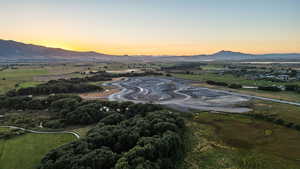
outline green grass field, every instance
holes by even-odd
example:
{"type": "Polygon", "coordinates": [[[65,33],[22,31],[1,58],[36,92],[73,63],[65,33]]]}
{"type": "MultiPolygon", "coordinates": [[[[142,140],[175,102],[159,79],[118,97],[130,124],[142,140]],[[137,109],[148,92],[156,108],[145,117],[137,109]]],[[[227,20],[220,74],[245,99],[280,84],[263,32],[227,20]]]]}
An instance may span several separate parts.
{"type": "Polygon", "coordinates": [[[300,84],[300,82],[287,82],[289,83],[283,82],[273,82],[265,80],[249,80],[243,77],[239,77],[228,74],[222,75],[210,73],[204,73],[202,74],[197,75],[187,74],[173,74],[174,78],[175,77],[186,79],[195,80],[204,82],[208,80],[212,80],[215,81],[229,83],[227,84],[235,83],[243,85],[254,86],[262,86],[277,85],[296,84],[300,84]]]}
{"type": "Polygon", "coordinates": [[[23,88],[34,87],[42,83],[43,82],[29,81],[28,82],[24,82],[19,84],[17,88],[18,89],[23,88]]]}
{"type": "MultiPolygon", "coordinates": [[[[96,65],[91,65],[90,67],[86,66],[82,66],[82,67],[70,64],[71,65],[55,65],[43,66],[37,65],[17,66],[13,69],[11,68],[0,71],[0,94],[2,94],[10,90],[15,88],[19,89],[20,88],[33,87],[39,84],[43,83],[44,82],[34,77],[37,77],[47,75],[54,75],[52,76],[59,75],[64,75],[64,77],[82,77],[82,75],[78,73],[76,74],[73,72],[78,72],[85,71],[89,69],[93,69],[96,65]]],[[[51,77],[48,78],[51,79],[51,77]]]]}
{"type": "Polygon", "coordinates": [[[0,169],[34,169],[38,166],[40,161],[45,154],[52,149],[75,140],[75,136],[68,134],[35,134],[29,133],[24,135],[15,137],[7,140],[0,139],[0,169]]]}
{"type": "Polygon", "coordinates": [[[43,75],[48,74],[48,71],[46,69],[38,68],[35,69],[31,68],[23,68],[21,69],[7,69],[3,71],[0,71],[0,93],[3,93],[7,91],[16,87],[15,85],[18,84],[20,84],[19,88],[20,87],[30,87],[35,85],[39,83],[37,82],[33,82],[33,77],[39,75],[43,75]]]}
{"type": "Polygon", "coordinates": [[[300,124],[300,107],[298,106],[291,105],[279,103],[270,102],[258,100],[255,100],[254,103],[253,107],[254,111],[252,111],[256,114],[270,114],[278,116],[276,117],[282,119],[287,122],[292,122],[296,124],[300,124]]]}
{"type": "Polygon", "coordinates": [[[199,67],[203,70],[223,70],[224,68],[224,66],[223,65],[211,64],[207,64],[209,65],[201,66],[199,67]]]}
{"type": "Polygon", "coordinates": [[[214,114],[203,112],[185,120],[188,127],[185,137],[186,152],[184,162],[179,165],[178,169],[261,169],[298,169],[300,165],[300,146],[299,142],[300,138],[300,133],[297,131],[262,121],[254,120],[248,117],[239,115],[234,115],[214,114]]]}

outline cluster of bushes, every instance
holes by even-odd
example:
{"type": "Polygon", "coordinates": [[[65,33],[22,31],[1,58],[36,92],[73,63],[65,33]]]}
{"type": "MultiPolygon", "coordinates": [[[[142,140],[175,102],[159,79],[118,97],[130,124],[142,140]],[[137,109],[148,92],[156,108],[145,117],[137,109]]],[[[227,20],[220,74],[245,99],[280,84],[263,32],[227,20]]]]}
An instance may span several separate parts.
{"type": "Polygon", "coordinates": [[[131,77],[144,76],[159,75],[163,75],[163,74],[158,72],[152,71],[141,72],[137,73],[135,72],[119,73],[110,73],[103,71],[101,72],[99,72],[95,75],[90,77],[86,77],[89,81],[93,80],[93,78],[97,77],[108,78],[125,77],[131,77]]]}
{"type": "Polygon", "coordinates": [[[276,86],[258,86],[258,90],[271,91],[277,92],[282,91],[281,88],[280,88],[276,86]]]}
{"type": "Polygon", "coordinates": [[[11,130],[0,131],[0,139],[9,139],[13,137],[25,134],[26,132],[22,130],[16,129],[9,129],[11,130]]]}
{"type": "Polygon", "coordinates": [[[228,87],[234,89],[238,89],[242,88],[242,85],[238,84],[229,84],[228,87]]]}
{"type": "Polygon", "coordinates": [[[285,85],[285,90],[287,91],[291,91],[300,92],[300,86],[295,84],[296,85],[285,85]]]}
{"type": "Polygon", "coordinates": [[[106,101],[90,100],[82,100],[79,96],[62,94],[58,94],[56,95],[51,95],[46,98],[35,98],[24,96],[16,96],[12,97],[4,96],[0,96],[0,108],[10,109],[17,110],[47,110],[52,114],[51,120],[44,123],[44,126],[50,128],[61,128],[67,125],[76,125],[80,124],[85,125],[95,123],[111,114],[108,118],[118,119],[120,117],[114,116],[116,112],[117,113],[123,113],[122,116],[128,117],[132,117],[138,114],[142,114],[146,112],[161,110],[163,109],[160,105],[146,104],[135,104],[131,102],[121,102],[123,103],[106,101]]]}
{"type": "Polygon", "coordinates": [[[162,76],[163,74],[163,73],[151,71],[146,71],[148,72],[138,73],[131,72],[125,73],[117,74],[118,77],[131,77],[146,76],[162,76]]]}
{"type": "Polygon", "coordinates": [[[184,63],[179,63],[175,65],[169,66],[167,66],[161,67],[161,70],[166,70],[164,71],[173,70],[183,70],[192,69],[199,68],[200,70],[200,66],[204,66],[208,65],[206,63],[190,62],[182,62],[184,63]]]}
{"type": "Polygon", "coordinates": [[[252,117],[256,119],[267,121],[283,126],[290,128],[295,129],[299,131],[300,131],[300,125],[298,124],[293,123],[291,122],[287,122],[284,120],[280,118],[275,118],[277,117],[273,115],[261,114],[245,114],[252,117]]]}
{"type": "Polygon", "coordinates": [[[44,95],[56,93],[74,93],[89,92],[98,90],[102,90],[102,88],[98,86],[85,83],[75,83],[71,80],[59,79],[61,80],[53,80],[46,82],[48,83],[41,84],[35,87],[22,88],[18,90],[12,90],[7,93],[8,96],[12,96],[31,95],[44,95]]]}
{"type": "MultiPolygon", "coordinates": [[[[79,100],[72,98],[65,98],[52,102],[48,109],[52,112],[55,112],[56,119],[60,119],[55,124],[62,124],[69,125],[76,124],[74,125],[80,124],[84,125],[91,124],[95,123],[104,118],[107,120],[116,120],[126,118],[132,117],[137,114],[141,114],[153,111],[162,110],[162,107],[158,105],[148,104],[135,104],[131,102],[125,102],[121,103],[117,102],[101,101],[94,100],[86,101],[79,100]]],[[[57,126],[53,128],[58,128],[57,126]]]]}
{"type": "Polygon", "coordinates": [[[110,77],[109,74],[105,73],[100,73],[102,74],[97,74],[92,76],[88,76],[83,78],[72,78],[68,80],[75,83],[90,82],[105,81],[113,80],[112,79],[111,75],[110,77]]]}
{"type": "Polygon", "coordinates": [[[205,82],[208,83],[206,84],[220,86],[227,87],[235,89],[239,89],[242,88],[242,85],[238,84],[228,84],[224,82],[220,82],[209,80],[205,82]]]}
{"type": "Polygon", "coordinates": [[[159,110],[161,111],[149,112],[140,111],[140,113],[133,115],[122,111],[114,113],[101,119],[95,128],[91,129],[85,138],[60,147],[49,152],[42,160],[39,168],[42,169],[72,169],[90,169],[174,169],[177,160],[182,157],[183,146],[182,135],[184,124],[183,120],[177,116],[177,115],[165,110],[159,110]]]}
{"type": "Polygon", "coordinates": [[[54,101],[65,98],[70,98],[78,100],[82,100],[81,99],[79,96],[63,94],[59,94],[57,95],[50,95],[49,97],[45,98],[36,98],[25,96],[11,96],[13,97],[5,96],[0,96],[0,109],[5,109],[24,110],[40,110],[47,109],[54,101]]]}
{"type": "Polygon", "coordinates": [[[210,85],[223,86],[225,87],[229,85],[228,84],[224,82],[220,82],[209,80],[205,82],[210,85]]]}
{"type": "Polygon", "coordinates": [[[126,73],[122,73],[118,74],[110,73],[104,71],[100,71],[95,74],[96,75],[90,76],[89,76],[81,78],[72,78],[68,80],[68,81],[76,83],[92,82],[103,81],[108,81],[113,79],[111,78],[124,77],[131,77],[142,76],[159,75],[163,75],[162,73],[156,72],[151,72],[151,71],[140,73],[130,72],[126,73]]]}

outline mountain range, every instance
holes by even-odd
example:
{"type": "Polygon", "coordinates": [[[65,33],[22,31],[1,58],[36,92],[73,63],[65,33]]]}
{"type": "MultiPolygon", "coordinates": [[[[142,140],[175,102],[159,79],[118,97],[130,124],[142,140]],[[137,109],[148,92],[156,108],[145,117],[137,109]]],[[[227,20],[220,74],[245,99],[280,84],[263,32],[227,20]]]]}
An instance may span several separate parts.
{"type": "Polygon", "coordinates": [[[145,62],[158,61],[162,62],[177,61],[183,62],[212,61],[223,61],[230,60],[234,61],[249,60],[300,60],[300,53],[283,53],[279,54],[275,53],[271,54],[250,54],[237,52],[227,51],[223,50],[213,54],[207,55],[178,56],[131,56],[109,55],[101,53],[93,52],[94,51],[82,52],[62,49],[60,48],[52,48],[36,45],[23,43],[10,40],[0,40],[0,62],[13,61],[17,62],[20,61],[97,61],[132,62],[145,62]]]}

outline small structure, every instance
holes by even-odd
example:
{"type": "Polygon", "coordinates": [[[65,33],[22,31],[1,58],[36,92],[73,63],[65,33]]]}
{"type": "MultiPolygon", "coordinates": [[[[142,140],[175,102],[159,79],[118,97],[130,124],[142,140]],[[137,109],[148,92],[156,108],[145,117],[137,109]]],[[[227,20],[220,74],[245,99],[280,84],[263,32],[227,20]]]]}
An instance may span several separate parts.
{"type": "Polygon", "coordinates": [[[289,75],[278,75],[277,78],[284,81],[288,81],[289,79],[289,75]]]}

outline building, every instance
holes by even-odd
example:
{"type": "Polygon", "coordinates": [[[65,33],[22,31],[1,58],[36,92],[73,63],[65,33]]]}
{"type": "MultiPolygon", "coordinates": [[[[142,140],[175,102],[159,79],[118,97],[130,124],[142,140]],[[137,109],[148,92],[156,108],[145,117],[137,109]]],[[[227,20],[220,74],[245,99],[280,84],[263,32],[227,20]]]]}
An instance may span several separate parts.
{"type": "Polygon", "coordinates": [[[288,81],[289,79],[289,75],[278,75],[277,78],[284,81],[288,81]]]}

